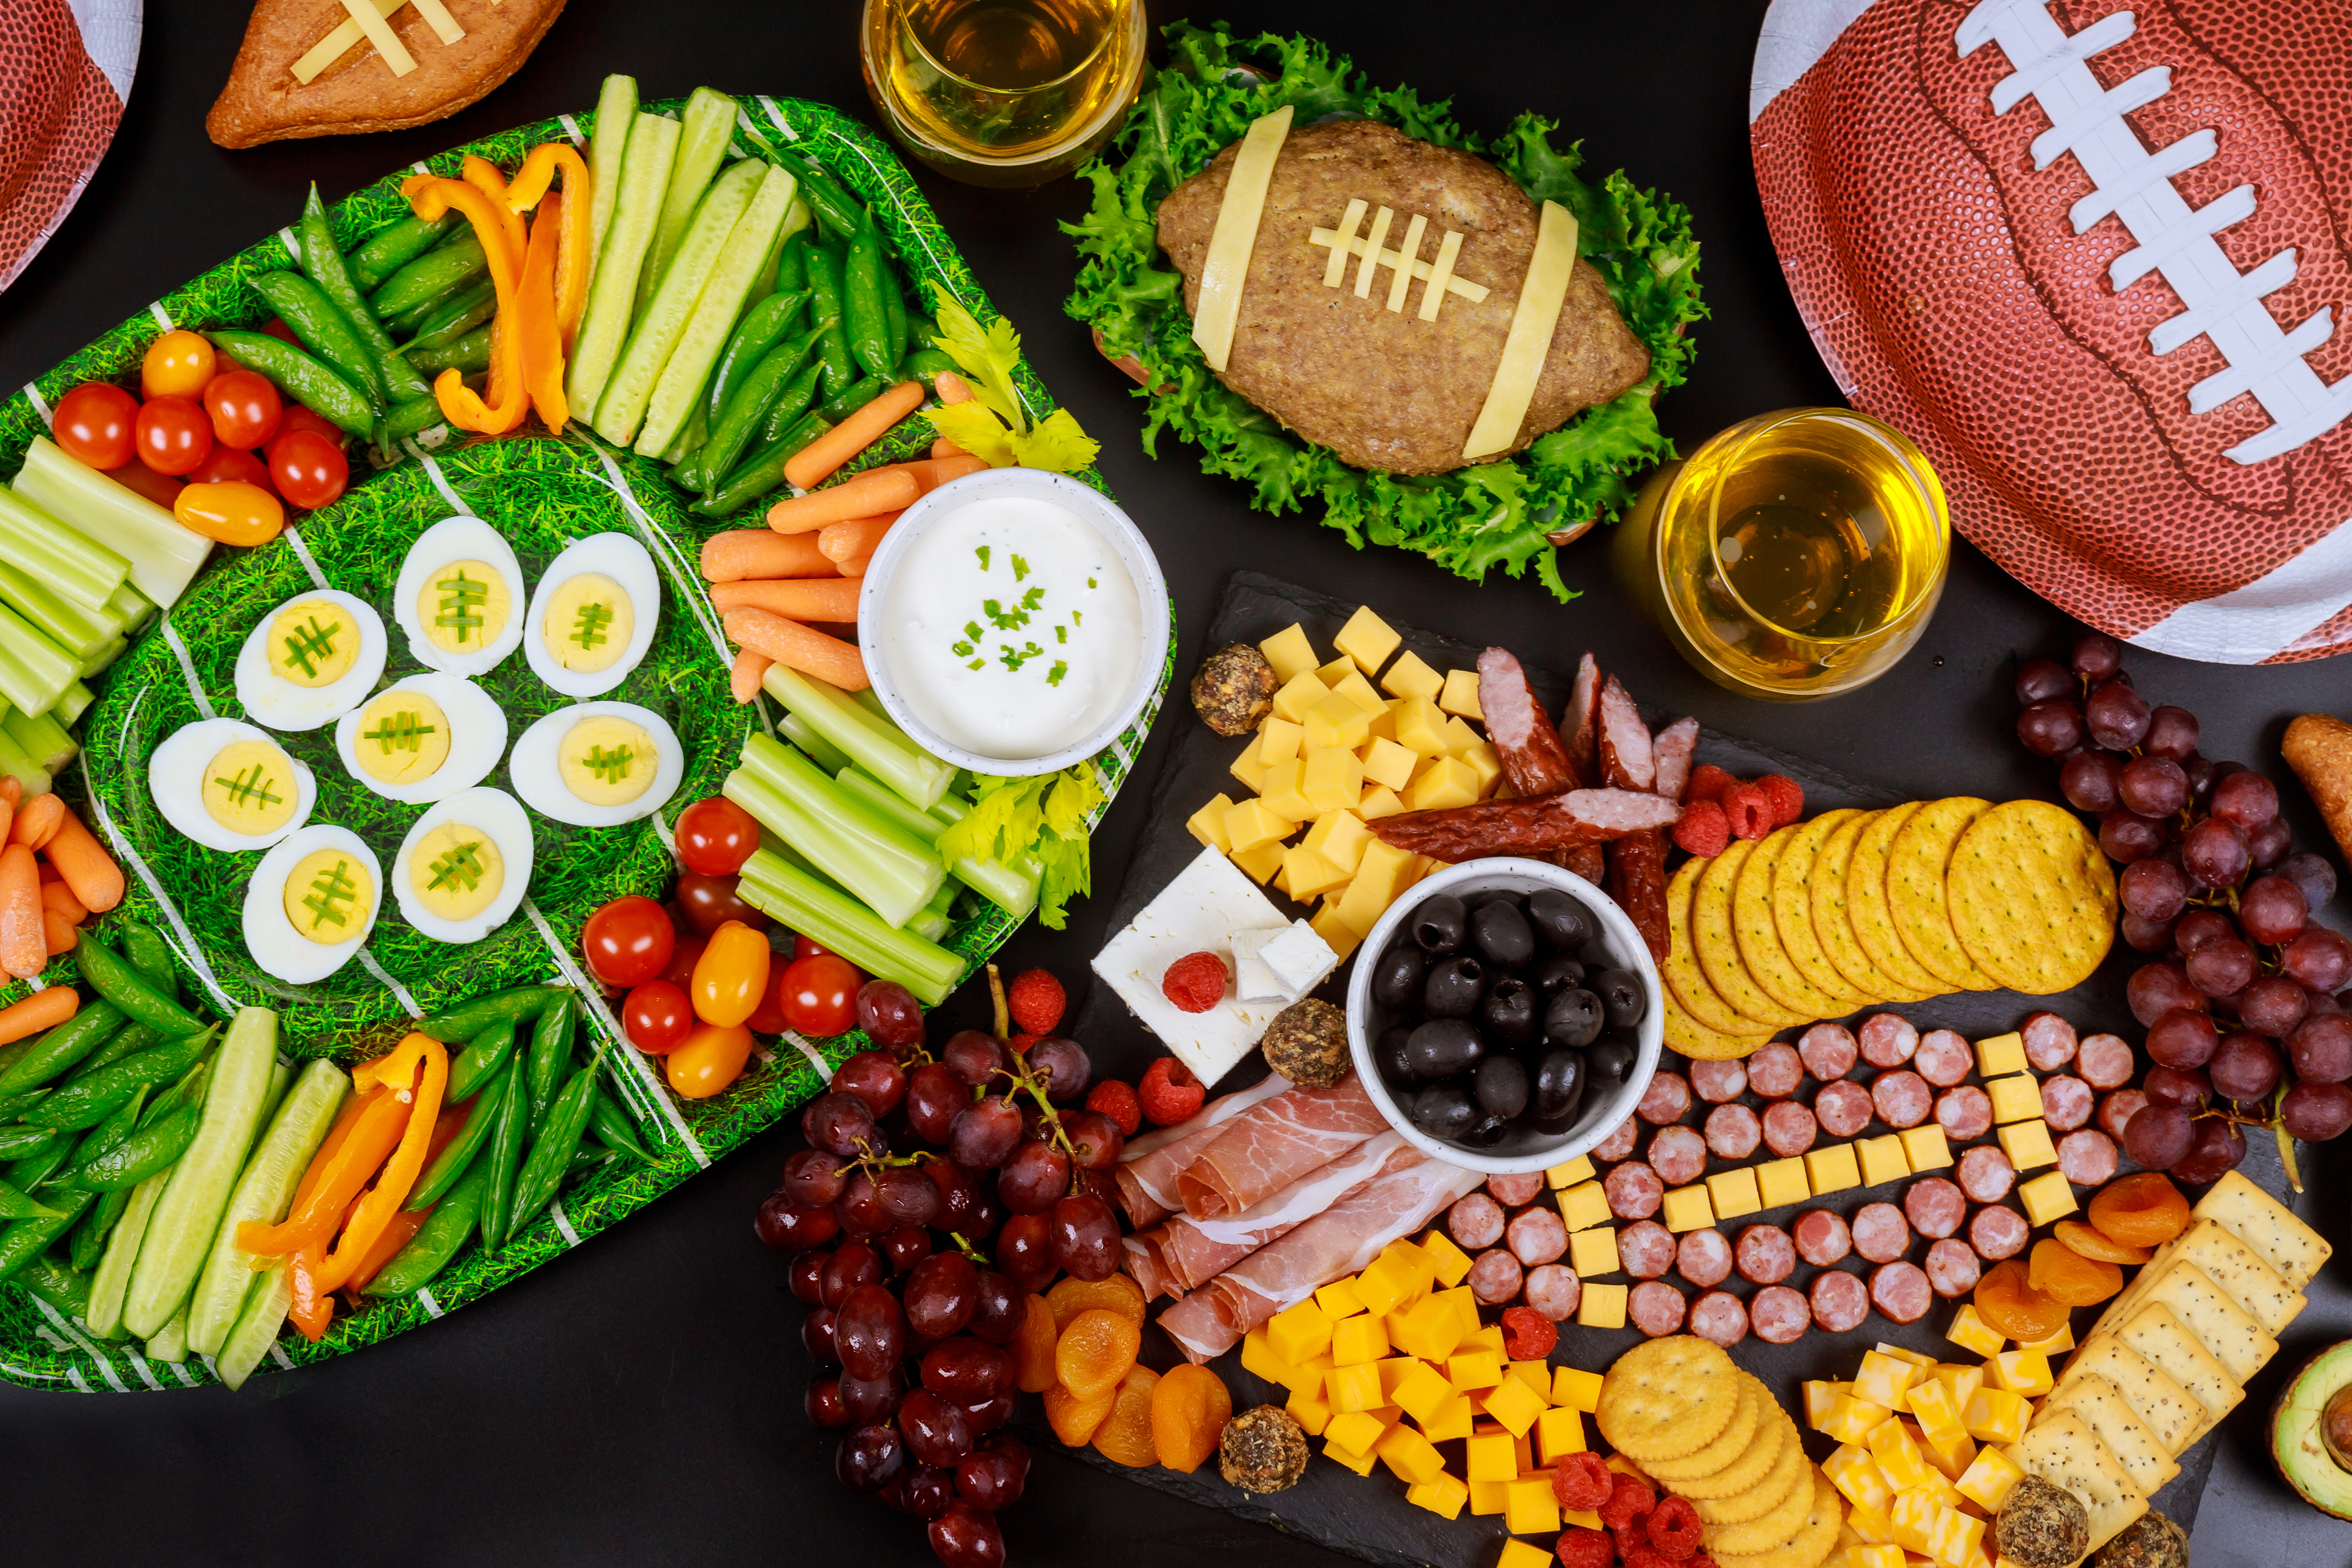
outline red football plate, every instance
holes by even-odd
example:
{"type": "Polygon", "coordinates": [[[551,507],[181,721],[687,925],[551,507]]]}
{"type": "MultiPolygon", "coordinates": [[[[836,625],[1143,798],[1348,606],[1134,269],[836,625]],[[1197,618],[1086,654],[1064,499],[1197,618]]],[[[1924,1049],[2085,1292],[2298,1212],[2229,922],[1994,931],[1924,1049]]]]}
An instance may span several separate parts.
{"type": "Polygon", "coordinates": [[[110,143],[119,123],[135,68],[142,20],[141,0],[13,0],[0,8],[0,290],[12,282],[68,214],[110,143]]]}

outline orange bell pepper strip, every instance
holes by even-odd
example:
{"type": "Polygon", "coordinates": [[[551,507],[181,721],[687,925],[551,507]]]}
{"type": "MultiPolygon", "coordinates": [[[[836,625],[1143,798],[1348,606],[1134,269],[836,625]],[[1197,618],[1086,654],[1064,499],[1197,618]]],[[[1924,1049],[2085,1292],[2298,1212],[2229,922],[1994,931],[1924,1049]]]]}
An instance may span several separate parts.
{"type": "Polygon", "coordinates": [[[419,1211],[402,1210],[394,1215],[342,1289],[356,1301],[373,1277],[413,1240],[437,1205],[430,1205],[419,1211]]]}
{"type": "Polygon", "coordinates": [[[569,142],[558,141],[542,143],[530,150],[508,189],[509,208],[519,213],[535,208],[560,170],[562,176],[563,218],[556,264],[554,292],[556,314],[564,351],[568,357],[584,305],[591,275],[593,244],[591,176],[583,159],[569,142]]]}
{"type": "Polygon", "coordinates": [[[314,1343],[322,1338],[333,1317],[332,1296],[316,1289],[316,1276],[325,1242],[314,1240],[296,1251],[289,1264],[292,1293],[288,1317],[309,1342],[314,1343]]]}
{"type": "Polygon", "coordinates": [[[562,435],[569,416],[564,385],[564,352],[554,294],[563,211],[571,197],[549,194],[542,202],[531,227],[521,287],[512,328],[519,342],[523,378],[532,404],[551,434],[562,435]]]}
{"type": "Polygon", "coordinates": [[[324,1295],[347,1284],[406,1200],[423,1169],[440,1111],[447,1081],[448,1058],[445,1046],[422,1033],[412,1033],[387,1057],[362,1067],[354,1074],[354,1081],[405,1083],[409,1059],[422,1056],[423,1072],[410,1096],[406,1125],[399,1143],[365,1197],[362,1199],[316,1277],[316,1288],[324,1295]]]}
{"type": "Polygon", "coordinates": [[[500,227],[511,250],[520,256],[525,243],[524,226],[510,204],[510,188],[502,173],[491,163],[474,154],[467,154],[461,164],[461,180],[489,196],[498,208],[501,220],[500,227]]]}
{"type": "Polygon", "coordinates": [[[239,1224],[237,1246],[260,1256],[285,1256],[314,1242],[321,1247],[331,1238],[345,1212],[367,1183],[395,1150],[404,1131],[409,1109],[393,1087],[358,1097],[355,1110],[340,1141],[331,1133],[306,1173],[289,1218],[274,1226],[253,1220],[239,1224]]]}
{"type": "Polygon", "coordinates": [[[462,374],[454,369],[443,371],[435,383],[435,394],[445,416],[459,428],[487,434],[503,434],[520,426],[530,407],[515,332],[506,329],[519,299],[524,257],[520,220],[506,210],[502,197],[496,200],[474,184],[428,175],[415,175],[403,182],[402,188],[416,215],[433,220],[456,208],[469,220],[488,259],[497,300],[497,316],[493,324],[489,404],[464,384],[462,374]]]}

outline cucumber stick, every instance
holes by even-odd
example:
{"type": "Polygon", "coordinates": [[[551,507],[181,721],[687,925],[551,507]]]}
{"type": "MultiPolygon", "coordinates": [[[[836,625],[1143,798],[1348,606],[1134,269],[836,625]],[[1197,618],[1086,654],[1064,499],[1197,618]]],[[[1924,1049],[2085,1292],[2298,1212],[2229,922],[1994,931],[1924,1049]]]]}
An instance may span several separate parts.
{"type": "Polygon", "coordinates": [[[624,349],[598,398],[593,426],[598,435],[616,446],[632,445],[659,375],[681,336],[725,246],[772,166],[757,159],[744,159],[730,166],[710,184],[650,303],[638,315],[624,349]]]}
{"type": "Polygon", "coordinates": [[[637,112],[638,92],[635,78],[616,73],[606,78],[601,88],[588,160],[592,205],[592,270],[596,251],[600,249],[617,195],[625,147],[637,112]]]}
{"type": "Polygon", "coordinates": [[[110,1340],[119,1337],[128,1285],[153,1211],[171,1178],[168,1169],[146,1179],[133,1189],[131,1198],[109,1237],[107,1247],[92,1277],[90,1303],[86,1321],[95,1337],[110,1340]]]}
{"type": "Polygon", "coordinates": [[[277,1059],[278,1019],[274,1012],[248,1006],[238,1013],[215,1057],[196,1137],[177,1164],[150,1219],[123,1303],[122,1326],[138,1338],[152,1338],[163,1328],[188,1296],[202,1268],[239,1172],[255,1140],[277,1059]]]}
{"type": "Polygon", "coordinates": [[[640,455],[656,456],[669,447],[703,402],[703,391],[750,295],[764,271],[772,281],[776,237],[797,197],[797,181],[788,171],[771,166],[723,247],[685,329],[662,372],[647,407],[635,448],[640,455]]]}
{"type": "Polygon", "coordinates": [[[184,1306],[157,1334],[146,1342],[145,1355],[152,1361],[177,1363],[184,1362],[189,1351],[188,1334],[189,1314],[187,1308],[184,1306]]]}
{"type": "Polygon", "coordinates": [[[732,98],[706,87],[694,89],[681,111],[679,143],[651,249],[637,283],[635,312],[641,317],[679,247],[698,206],[723,161],[734,130],[738,106],[732,98]]]}
{"type": "Polygon", "coordinates": [[[253,1284],[225,1346],[215,1358],[215,1368],[225,1384],[233,1391],[242,1386],[275,1342],[290,1309],[292,1291],[289,1263],[282,1258],[271,1264],[253,1284]]]}
{"type": "Polygon", "coordinates": [[[638,114],[632,123],[625,151],[614,210],[597,251],[589,295],[570,360],[566,385],[567,402],[573,410],[593,410],[607,377],[629,336],[637,278],[656,226],[678,141],[678,124],[660,116],[638,114]]]}
{"type": "Polygon", "coordinates": [[[246,1220],[275,1225],[286,1217],[297,1185],[341,1109],[352,1085],[348,1074],[324,1059],[309,1062],[245,1165],[221,1221],[188,1307],[188,1344],[199,1353],[217,1355],[225,1345],[253,1281],[257,1257],[236,1244],[236,1227],[246,1220]]]}

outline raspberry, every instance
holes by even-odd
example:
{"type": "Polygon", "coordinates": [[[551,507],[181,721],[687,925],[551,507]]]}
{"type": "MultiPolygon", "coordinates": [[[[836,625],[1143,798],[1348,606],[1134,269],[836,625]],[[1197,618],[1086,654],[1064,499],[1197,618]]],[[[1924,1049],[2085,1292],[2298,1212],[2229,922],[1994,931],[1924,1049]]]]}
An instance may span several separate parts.
{"type": "Polygon", "coordinates": [[[1139,1098],[1144,1113],[1155,1125],[1167,1126],[1184,1121],[1199,1112],[1205,1099],[1205,1089],[1187,1067],[1171,1056],[1154,1059],[1145,1073],[1139,1089],[1139,1098]]]}
{"type": "Polygon", "coordinates": [[[1126,1083],[1117,1080],[1105,1080],[1096,1085],[1089,1092],[1085,1103],[1085,1109],[1105,1115],[1118,1127],[1123,1138],[1134,1136],[1140,1123],[1141,1107],[1135,1090],[1126,1083]]]}
{"type": "Polygon", "coordinates": [[[1672,831],[1673,841],[1679,847],[1696,857],[1710,858],[1721,853],[1727,846],[1731,834],[1730,826],[1722,805],[1713,799],[1705,799],[1685,806],[1683,814],[1672,831]]]}
{"type": "Polygon", "coordinates": [[[1798,821],[1802,816],[1804,799],[1801,787],[1791,779],[1780,773],[1767,773],[1753,781],[1755,785],[1762,789],[1770,800],[1773,826],[1785,826],[1798,821]]]}
{"type": "Polygon", "coordinates": [[[1599,1531],[1581,1527],[1571,1527],[1559,1535],[1556,1549],[1562,1568],[1614,1568],[1617,1559],[1614,1546],[1609,1536],[1599,1531]]]}
{"type": "Polygon", "coordinates": [[[1215,1007],[1224,997],[1228,978],[1223,960],[1213,952],[1202,952],[1186,955],[1172,963],[1164,973],[1161,988],[1166,998],[1180,1010],[1193,1014],[1204,1013],[1215,1007]]]}
{"type": "Polygon", "coordinates": [[[1705,1528],[1693,1504],[1681,1497],[1669,1497],[1663,1500],[1648,1517],[1646,1531],[1651,1545],[1669,1559],[1679,1562],[1691,1558],[1701,1547],[1705,1528]]]}
{"type": "Polygon", "coordinates": [[[1554,1468],[1553,1486],[1556,1498],[1562,1507],[1586,1512],[1597,1510],[1612,1497],[1615,1477],[1600,1455],[1587,1451],[1565,1455],[1554,1468]]]}
{"type": "Polygon", "coordinates": [[[1654,1496],[1648,1486],[1632,1477],[1619,1472],[1612,1473],[1612,1490],[1598,1510],[1604,1522],[1613,1530],[1624,1530],[1634,1516],[1648,1513],[1654,1504],[1654,1496]]]}
{"type": "Polygon", "coordinates": [[[1043,968],[1026,971],[1015,977],[1007,992],[1008,1011],[1020,1031],[1041,1037],[1053,1033],[1064,1015],[1067,1002],[1061,982],[1043,968]]]}
{"type": "Polygon", "coordinates": [[[1695,768],[1686,782],[1684,797],[1685,803],[1706,801],[1720,803],[1725,795],[1738,782],[1725,770],[1710,763],[1702,763],[1695,768]]]}
{"type": "Polygon", "coordinates": [[[1731,835],[1741,839],[1759,840],[1767,836],[1774,826],[1773,804],[1769,793],[1756,783],[1738,784],[1724,798],[1722,805],[1731,835]]]}
{"type": "Polygon", "coordinates": [[[1500,1325],[1504,1331],[1507,1355],[1513,1361],[1547,1359],[1557,1343],[1558,1332],[1553,1323],[1530,1308],[1517,1306],[1507,1309],[1500,1314],[1500,1325]]]}
{"type": "Polygon", "coordinates": [[[1013,1035],[1005,1042],[1008,1048],[1017,1055],[1025,1056],[1026,1051],[1042,1037],[1036,1034],[1024,1032],[1013,1035]]]}
{"type": "Polygon", "coordinates": [[[1624,1568],[1676,1568],[1677,1561],[1651,1545],[1641,1542],[1632,1542],[1626,1546],[1622,1559],[1624,1568]]]}
{"type": "MultiPolygon", "coordinates": [[[[1647,1514],[1635,1514],[1625,1525],[1612,1531],[1621,1563],[1632,1563],[1634,1553],[1641,1552],[1654,1560],[1657,1554],[1648,1543],[1644,1531],[1647,1514]]],[[[1654,1561],[1644,1568],[1659,1568],[1654,1561]]]]}

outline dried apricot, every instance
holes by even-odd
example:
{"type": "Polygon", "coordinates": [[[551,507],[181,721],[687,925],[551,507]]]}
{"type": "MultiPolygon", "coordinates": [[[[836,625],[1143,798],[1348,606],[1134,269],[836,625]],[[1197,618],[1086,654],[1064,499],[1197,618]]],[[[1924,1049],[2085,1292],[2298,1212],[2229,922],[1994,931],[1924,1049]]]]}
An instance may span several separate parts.
{"type": "Polygon", "coordinates": [[[1222,1432],[1233,1411],[1231,1394],[1217,1374],[1205,1366],[1182,1363],[1162,1376],[1155,1388],[1151,1408],[1151,1425],[1158,1462],[1168,1468],[1189,1474],[1218,1451],[1222,1432]]]}
{"type": "Polygon", "coordinates": [[[2003,1337],[2023,1343],[2033,1343],[2054,1335],[2068,1321],[2068,1307],[2030,1288],[2027,1266],[2013,1260],[2001,1261],[1984,1272],[1971,1298],[1980,1319],[2003,1337]]]}
{"type": "Polygon", "coordinates": [[[1086,1445],[1110,1413],[1118,1394],[1116,1384],[1091,1399],[1078,1399],[1057,1384],[1045,1391],[1045,1403],[1049,1424],[1055,1436],[1066,1447],[1075,1447],[1086,1445]]]}
{"type": "Polygon", "coordinates": [[[2046,1238],[2033,1245],[2028,1270],[2028,1289],[2068,1308],[2089,1305],[2106,1300],[2122,1290],[2121,1268],[2111,1262],[2087,1258],[2055,1239],[2046,1238]]]}
{"type": "Polygon", "coordinates": [[[2111,1240],[2131,1246],[2155,1247],[2169,1241],[2188,1228],[2191,1216],[2187,1199],[2164,1173],[2138,1173],[2119,1178],[2100,1190],[2090,1200],[2087,1215],[2090,1225],[2111,1240]]]}
{"type": "Polygon", "coordinates": [[[1025,1298],[1024,1313],[1013,1340],[1016,1387],[1024,1393],[1044,1393],[1056,1384],[1055,1359],[1059,1331],[1045,1298],[1032,1293],[1025,1298]]]}
{"type": "Polygon", "coordinates": [[[2143,1265],[2153,1256],[2150,1249],[2115,1241],[2084,1222],[2068,1219],[2058,1221],[2053,1229],[2054,1237],[2069,1248],[2085,1258],[2118,1264],[2143,1265]]]}
{"type": "Polygon", "coordinates": [[[1140,1325],[1145,1318],[1145,1303],[1141,1289],[1133,1279],[1123,1273],[1114,1273],[1098,1281],[1088,1281],[1071,1277],[1056,1282],[1045,1295],[1057,1332],[1081,1311],[1097,1309],[1112,1310],[1140,1325]]]}
{"type": "Polygon", "coordinates": [[[1135,1363],[1140,1343],[1140,1326],[1114,1311],[1093,1308],[1076,1315],[1060,1333],[1054,1356],[1058,1384],[1077,1398],[1090,1399],[1112,1390],[1135,1363]]]}
{"type": "Polygon", "coordinates": [[[1161,1375],[1146,1367],[1136,1365],[1129,1368],[1118,1384],[1110,1413],[1097,1428],[1091,1445],[1115,1462],[1138,1468],[1155,1463],[1156,1452],[1153,1417],[1153,1395],[1161,1375]]]}

